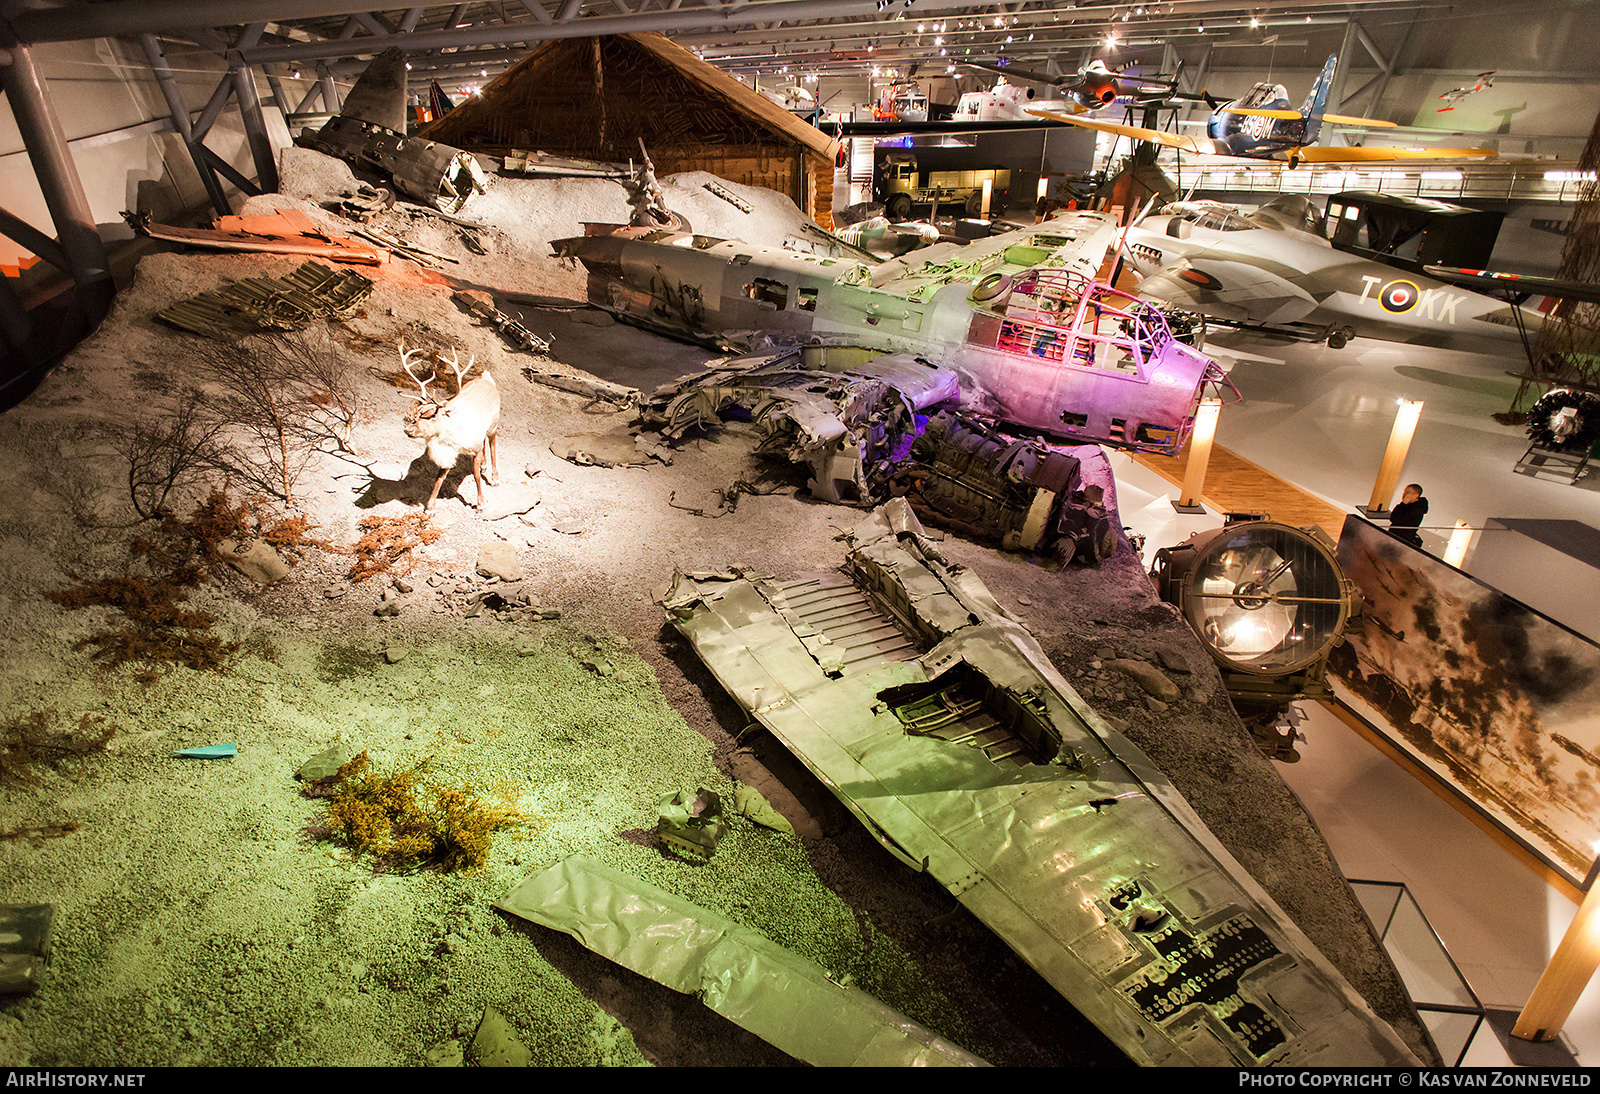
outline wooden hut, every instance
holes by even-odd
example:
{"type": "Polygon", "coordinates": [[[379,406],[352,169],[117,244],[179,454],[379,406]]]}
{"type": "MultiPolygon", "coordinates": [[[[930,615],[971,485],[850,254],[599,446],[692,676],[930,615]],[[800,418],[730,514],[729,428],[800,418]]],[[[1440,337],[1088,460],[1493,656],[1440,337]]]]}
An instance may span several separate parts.
{"type": "Polygon", "coordinates": [[[475,152],[502,155],[513,150],[539,150],[556,155],[619,162],[637,159],[642,138],[659,175],[701,170],[735,182],[768,188],[791,197],[799,208],[825,227],[831,227],[833,142],[811,125],[658,33],[635,34],[549,41],[485,87],[481,93],[420,130],[419,136],[475,152]]]}

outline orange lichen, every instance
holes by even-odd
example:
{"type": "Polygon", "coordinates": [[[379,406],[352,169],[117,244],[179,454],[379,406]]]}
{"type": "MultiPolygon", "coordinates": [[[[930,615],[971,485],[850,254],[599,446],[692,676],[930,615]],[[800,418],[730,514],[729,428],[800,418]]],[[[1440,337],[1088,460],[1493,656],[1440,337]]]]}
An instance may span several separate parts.
{"type": "Polygon", "coordinates": [[[332,545],[306,537],[311,526],[304,516],[290,517],[265,526],[257,502],[233,502],[224,491],[216,490],[184,520],[165,512],[156,535],[134,538],[129,544],[130,566],[121,573],[93,579],[68,573],[78,584],[46,593],[47,598],[71,610],[103,605],[119,610],[124,618],[121,624],[97,632],[75,644],[75,649],[95,648],[94,656],[114,666],[133,661],[155,664],[181,664],[199,670],[220,669],[239,646],[208,633],[216,620],[208,612],[183,608],[191,589],[224,572],[224,558],[218,547],[225,541],[261,537],[292,558],[299,558],[310,545],[332,550],[332,545]]]}
{"type": "Polygon", "coordinates": [[[417,547],[436,543],[442,532],[432,526],[426,514],[416,513],[397,518],[370,516],[361,520],[359,525],[364,535],[350,548],[356,559],[347,576],[352,582],[359,583],[377,575],[410,571],[415,561],[412,553],[417,547]]]}

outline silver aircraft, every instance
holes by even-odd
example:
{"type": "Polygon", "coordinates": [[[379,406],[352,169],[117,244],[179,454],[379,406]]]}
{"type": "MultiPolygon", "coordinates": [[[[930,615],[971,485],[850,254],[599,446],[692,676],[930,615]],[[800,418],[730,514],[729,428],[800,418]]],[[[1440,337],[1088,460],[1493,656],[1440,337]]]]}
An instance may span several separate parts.
{"type": "MultiPolygon", "coordinates": [[[[1352,336],[1503,355],[1521,347],[1517,315],[1501,300],[1335,248],[1324,234],[1323,218],[1303,195],[1283,195],[1252,212],[1215,202],[1174,202],[1126,231],[1123,251],[1140,279],[1137,291],[1141,296],[1194,310],[1222,323],[1343,347],[1352,336]]],[[[1540,314],[1519,308],[1522,324],[1533,333],[1543,324],[1540,314]]]]}

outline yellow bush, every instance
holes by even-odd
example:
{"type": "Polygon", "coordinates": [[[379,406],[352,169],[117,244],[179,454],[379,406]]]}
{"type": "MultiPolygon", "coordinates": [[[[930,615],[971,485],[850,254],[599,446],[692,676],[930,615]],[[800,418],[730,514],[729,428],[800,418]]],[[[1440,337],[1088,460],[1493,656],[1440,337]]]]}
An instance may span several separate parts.
{"type": "Polygon", "coordinates": [[[362,752],[341,767],[325,790],[328,800],[327,826],[332,835],[359,852],[372,855],[381,864],[404,872],[433,866],[444,871],[483,867],[495,832],[524,822],[521,814],[507,802],[489,803],[462,787],[423,785],[417,774],[423,765],[387,776],[372,773],[368,753],[362,752]]]}

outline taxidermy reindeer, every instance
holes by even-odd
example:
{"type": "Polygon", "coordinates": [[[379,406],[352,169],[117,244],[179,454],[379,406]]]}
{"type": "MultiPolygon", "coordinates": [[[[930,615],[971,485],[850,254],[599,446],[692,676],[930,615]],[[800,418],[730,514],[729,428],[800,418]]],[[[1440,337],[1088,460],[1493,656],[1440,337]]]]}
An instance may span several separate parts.
{"type": "Polygon", "coordinates": [[[418,377],[411,369],[410,358],[422,349],[407,351],[402,340],[399,347],[403,368],[421,388],[421,396],[407,396],[417,400],[417,406],[406,415],[405,431],[408,436],[427,440],[427,456],[440,470],[425,507],[426,512],[433,512],[440,488],[462,453],[471,453],[473,474],[477,489],[477,509],[481,511],[484,499],[483,461],[487,452],[490,467],[490,485],[498,485],[497,437],[501,400],[496,382],[486,369],[478,378],[463,384],[463,378],[473,367],[475,356],[463,370],[454,349],[448,362],[456,373],[458,394],[443,403],[427,393],[427,381],[418,377]]]}

